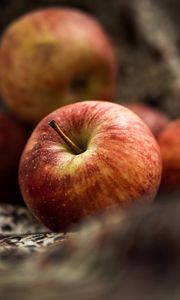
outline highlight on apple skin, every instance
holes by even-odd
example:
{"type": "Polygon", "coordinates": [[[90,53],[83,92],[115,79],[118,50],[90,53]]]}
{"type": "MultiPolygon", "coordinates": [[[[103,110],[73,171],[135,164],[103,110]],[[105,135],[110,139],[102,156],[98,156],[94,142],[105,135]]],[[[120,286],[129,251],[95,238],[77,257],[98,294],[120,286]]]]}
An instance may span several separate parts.
{"type": "Polygon", "coordinates": [[[140,103],[128,103],[130,104],[125,104],[126,107],[130,109],[140,117],[149,127],[156,138],[158,138],[158,137],[161,133],[168,125],[170,123],[170,119],[162,112],[147,105],[140,103]]]}
{"type": "Polygon", "coordinates": [[[158,141],[160,148],[162,156],[163,167],[162,174],[162,178],[159,191],[158,196],[162,201],[164,200],[168,200],[172,201],[175,200],[179,200],[180,194],[180,119],[178,119],[171,122],[161,134],[158,139],[158,141]]]}
{"type": "Polygon", "coordinates": [[[2,95],[5,102],[8,107],[17,117],[30,124],[35,124],[52,111],[66,104],[78,101],[82,99],[99,99],[106,100],[113,99],[115,94],[116,85],[117,63],[115,53],[111,41],[98,22],[92,17],[84,13],[72,8],[49,8],[31,12],[15,20],[8,26],[3,35],[0,46],[0,66],[1,88],[2,95]]]}
{"type": "Polygon", "coordinates": [[[159,186],[161,175],[161,157],[159,147],[152,133],[144,122],[130,110],[118,104],[100,101],[85,101],[65,106],[56,110],[47,116],[37,125],[28,141],[21,157],[19,168],[19,183],[24,200],[32,213],[45,225],[53,231],[65,230],[71,225],[80,221],[85,217],[98,214],[106,210],[115,209],[120,206],[128,206],[134,203],[147,203],[155,198],[159,186]],[[80,154],[75,154],[73,149],[64,141],[54,129],[49,126],[49,122],[58,125],[69,139],[82,150],[80,154]]]}

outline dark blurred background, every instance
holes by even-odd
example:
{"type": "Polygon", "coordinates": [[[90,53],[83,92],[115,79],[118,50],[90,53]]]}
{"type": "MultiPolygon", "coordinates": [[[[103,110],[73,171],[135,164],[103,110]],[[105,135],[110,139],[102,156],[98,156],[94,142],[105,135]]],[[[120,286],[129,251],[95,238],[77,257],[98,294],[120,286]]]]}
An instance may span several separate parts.
{"type": "Polygon", "coordinates": [[[118,85],[116,99],[120,102],[128,101],[129,102],[142,102],[161,109],[169,114],[172,118],[179,117],[180,113],[180,22],[179,16],[180,6],[180,0],[98,0],[96,1],[84,0],[1,0],[0,5],[0,30],[1,34],[10,22],[19,16],[29,11],[39,8],[51,6],[72,6],[89,13],[97,18],[111,37],[117,52],[119,64],[118,85]]]}

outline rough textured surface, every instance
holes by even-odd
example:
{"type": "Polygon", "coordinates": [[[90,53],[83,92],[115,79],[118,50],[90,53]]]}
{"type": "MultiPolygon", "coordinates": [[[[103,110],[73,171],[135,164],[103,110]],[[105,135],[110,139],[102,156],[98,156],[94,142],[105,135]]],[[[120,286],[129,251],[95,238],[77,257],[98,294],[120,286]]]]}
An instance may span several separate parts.
{"type": "Polygon", "coordinates": [[[39,233],[44,232],[48,232],[48,231],[44,226],[40,225],[28,211],[25,207],[20,206],[16,205],[4,204],[0,204],[0,235],[6,236],[9,235],[14,235],[33,234],[39,232],[39,233]]]}
{"type": "MultiPolygon", "coordinates": [[[[43,249],[45,243],[42,243],[40,251],[24,256],[17,243],[16,252],[7,252],[3,259],[1,253],[0,274],[1,278],[0,285],[1,296],[3,300],[20,299],[26,300],[35,299],[41,300],[56,299],[68,300],[75,299],[114,300],[118,299],[131,300],[153,300],[174,300],[179,299],[180,290],[179,286],[180,278],[180,209],[179,204],[169,205],[157,205],[140,207],[127,211],[120,211],[111,215],[105,215],[98,219],[88,221],[75,229],[77,233],[67,235],[66,240],[63,235],[51,234],[46,234],[48,248],[43,249]],[[53,239],[56,245],[52,246],[53,239]]],[[[28,248],[28,243],[21,248],[28,248]]],[[[3,248],[3,240],[1,243],[3,248]]]]}
{"type": "Polygon", "coordinates": [[[51,245],[60,244],[71,237],[73,235],[69,233],[62,233],[56,234],[51,232],[46,228],[42,225],[38,223],[25,207],[18,206],[7,204],[1,204],[0,207],[0,269],[8,266],[12,266],[12,264],[17,263],[26,259],[33,254],[37,252],[41,252],[51,245]]]}

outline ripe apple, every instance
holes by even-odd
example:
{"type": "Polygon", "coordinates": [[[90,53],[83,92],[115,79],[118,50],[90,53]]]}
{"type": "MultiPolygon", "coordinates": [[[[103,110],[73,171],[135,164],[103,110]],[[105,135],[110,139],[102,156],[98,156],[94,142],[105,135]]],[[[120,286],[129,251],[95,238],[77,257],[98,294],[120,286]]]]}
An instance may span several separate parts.
{"type": "Polygon", "coordinates": [[[156,138],[159,136],[159,135],[169,123],[170,121],[166,115],[158,110],[144,104],[138,103],[133,103],[129,104],[125,104],[126,107],[130,109],[140,117],[149,127],[153,133],[156,138]]]}
{"type": "Polygon", "coordinates": [[[82,99],[100,99],[109,101],[114,97],[116,81],[117,65],[113,48],[109,39],[97,21],[92,17],[75,9],[61,8],[49,8],[29,13],[19,18],[9,25],[2,38],[0,49],[0,66],[1,90],[4,100],[13,113],[23,120],[31,124],[35,124],[52,111],[66,104],[78,101],[82,99]]]}
{"type": "Polygon", "coordinates": [[[48,115],[37,125],[28,141],[21,157],[19,169],[19,183],[24,200],[32,213],[45,225],[54,231],[64,230],[73,223],[79,222],[82,218],[99,213],[107,209],[113,209],[119,206],[140,202],[152,201],[155,197],[161,179],[161,157],[159,147],[151,132],[144,122],[130,110],[118,104],[101,101],[84,101],[62,107],[48,115]]]}
{"type": "Polygon", "coordinates": [[[28,137],[26,132],[22,124],[15,120],[5,112],[1,111],[0,114],[0,188],[0,202],[19,202],[21,198],[22,203],[23,203],[18,183],[18,170],[19,160],[24,147],[28,137]]]}
{"type": "Polygon", "coordinates": [[[167,199],[172,200],[180,197],[180,119],[177,119],[169,124],[166,128],[161,134],[158,139],[158,141],[162,155],[163,166],[162,177],[161,185],[160,186],[159,197],[163,199],[167,199]]]}

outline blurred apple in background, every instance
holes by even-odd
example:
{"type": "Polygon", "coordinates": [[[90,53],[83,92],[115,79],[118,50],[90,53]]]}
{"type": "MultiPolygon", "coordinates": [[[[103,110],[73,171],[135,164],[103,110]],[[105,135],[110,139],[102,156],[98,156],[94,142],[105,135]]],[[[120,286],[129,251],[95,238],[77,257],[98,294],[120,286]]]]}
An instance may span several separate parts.
{"type": "Polygon", "coordinates": [[[22,124],[15,120],[4,112],[1,111],[0,114],[0,202],[6,202],[17,203],[21,200],[23,204],[21,195],[18,184],[18,167],[19,161],[23,148],[28,137],[24,129],[22,124]]]}
{"type": "Polygon", "coordinates": [[[117,64],[113,48],[109,39],[99,23],[95,19],[88,15],[77,10],[68,8],[49,8],[29,13],[19,18],[9,25],[2,38],[0,51],[1,93],[7,105],[16,116],[29,123],[35,123],[39,121],[50,112],[63,105],[84,99],[93,99],[112,100],[115,94],[116,82],[117,64]]]}
{"type": "Polygon", "coordinates": [[[178,119],[170,123],[167,127],[161,134],[158,139],[158,141],[162,155],[163,165],[162,179],[160,187],[159,195],[158,196],[163,199],[174,200],[175,198],[175,200],[180,197],[180,119],[178,119]]]}
{"type": "Polygon", "coordinates": [[[150,107],[150,106],[140,103],[131,103],[129,104],[125,104],[126,107],[130,109],[140,117],[149,127],[153,133],[156,138],[159,136],[159,135],[169,123],[170,121],[168,117],[163,113],[161,112],[156,109],[150,107]]]}
{"type": "Polygon", "coordinates": [[[146,124],[130,110],[118,104],[100,101],[87,101],[65,106],[48,115],[36,127],[28,141],[22,155],[19,170],[19,182],[23,197],[31,212],[43,223],[52,230],[57,231],[63,230],[87,216],[99,213],[106,209],[115,208],[120,205],[128,205],[139,202],[146,203],[154,199],[160,182],[161,174],[161,158],[158,144],[146,124]],[[47,125],[50,120],[51,127],[47,125]]]}

